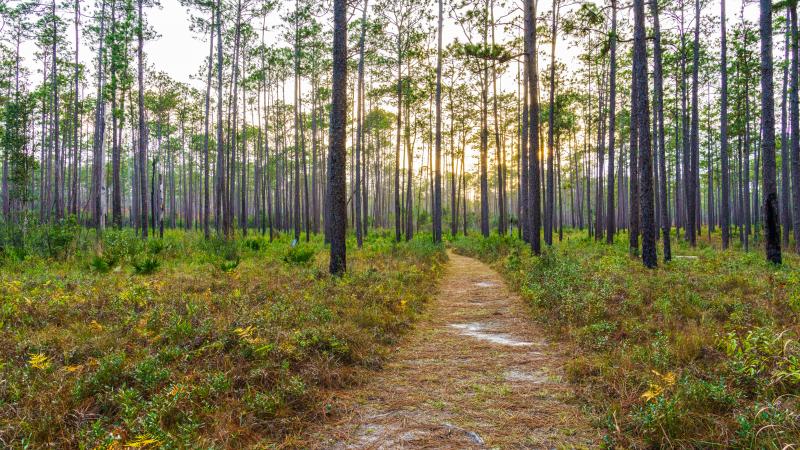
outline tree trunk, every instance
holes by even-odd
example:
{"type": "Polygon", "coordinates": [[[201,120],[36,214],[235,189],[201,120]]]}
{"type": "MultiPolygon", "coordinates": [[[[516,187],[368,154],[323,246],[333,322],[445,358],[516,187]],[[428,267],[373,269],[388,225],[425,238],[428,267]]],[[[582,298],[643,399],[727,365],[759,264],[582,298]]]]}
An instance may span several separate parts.
{"type": "MultiPolygon", "coordinates": [[[[616,76],[617,30],[617,5],[616,0],[611,0],[612,12],[612,26],[610,40],[610,64],[609,87],[609,112],[608,155],[607,190],[606,225],[606,242],[612,245],[615,231],[614,192],[614,162],[616,123],[616,76]]],[[[657,93],[660,89],[656,87],[657,93]]],[[[602,170],[601,166],[598,170],[602,170]]]]}
{"type": "Polygon", "coordinates": [[[787,11],[787,20],[785,34],[785,46],[781,104],[781,181],[780,216],[783,227],[782,237],[782,247],[789,248],[789,239],[791,224],[790,192],[791,188],[790,185],[789,168],[790,164],[789,147],[787,140],[787,109],[789,54],[791,43],[791,13],[787,11]]]}
{"type": "Polygon", "coordinates": [[[91,197],[92,199],[92,217],[93,223],[98,233],[100,233],[102,224],[101,213],[102,206],[101,199],[102,190],[101,192],[103,169],[103,157],[104,153],[103,149],[105,126],[105,102],[103,98],[105,66],[104,48],[105,38],[105,12],[106,2],[103,0],[100,15],[100,30],[98,48],[98,65],[97,86],[95,120],[93,144],[92,179],[91,197]]]}
{"type": "Polygon", "coordinates": [[[726,12],[725,13],[726,0],[720,0],[721,22],[721,61],[720,65],[721,87],[720,137],[721,177],[721,217],[720,217],[722,240],[722,248],[727,249],[730,244],[730,180],[729,157],[728,134],[728,90],[727,57],[726,12]]]}
{"type": "Polygon", "coordinates": [[[536,43],[537,38],[536,21],[536,12],[534,0],[525,0],[525,59],[530,99],[529,153],[530,157],[529,180],[530,184],[529,193],[529,211],[531,215],[530,222],[530,243],[532,251],[536,255],[541,254],[541,191],[539,149],[539,115],[537,54],[536,43]]]}
{"type": "Polygon", "coordinates": [[[657,264],[657,255],[655,237],[653,179],[651,147],[651,136],[649,124],[647,61],[646,51],[647,49],[644,12],[644,0],[634,0],[633,6],[634,12],[634,33],[633,78],[636,85],[636,102],[632,103],[632,107],[638,110],[636,114],[638,130],[639,146],[638,150],[639,158],[639,174],[640,180],[639,187],[641,212],[642,252],[642,260],[644,265],[649,268],[655,268],[657,264]]]}
{"type": "Polygon", "coordinates": [[[798,94],[798,70],[800,70],[798,59],[800,55],[798,48],[798,39],[797,10],[796,5],[792,8],[790,3],[791,29],[791,48],[792,58],[791,69],[790,104],[791,112],[789,115],[790,119],[791,141],[791,166],[792,188],[792,219],[793,233],[795,241],[795,251],[800,252],[800,108],[798,104],[799,95],[798,94]]]}
{"type": "Polygon", "coordinates": [[[205,239],[209,239],[210,235],[210,199],[209,180],[210,176],[209,151],[209,133],[210,111],[210,101],[213,66],[213,50],[215,23],[214,7],[212,4],[211,11],[209,49],[208,68],[205,101],[204,128],[203,183],[203,230],[205,239]]]}
{"type": "Polygon", "coordinates": [[[659,184],[658,188],[660,200],[660,219],[662,230],[664,252],[663,257],[665,262],[671,261],[670,223],[668,199],[667,177],[665,143],[665,133],[663,107],[663,73],[661,39],[661,33],[657,0],[650,0],[650,4],[653,18],[654,38],[654,75],[655,105],[657,121],[657,143],[659,184]]]}
{"type": "Polygon", "coordinates": [[[138,66],[138,116],[139,138],[138,142],[139,148],[138,156],[139,160],[140,176],[139,182],[141,199],[141,205],[140,209],[141,215],[142,236],[145,240],[148,235],[148,206],[146,189],[147,183],[147,150],[148,132],[144,114],[144,88],[143,33],[144,23],[142,11],[142,6],[143,0],[137,0],[138,12],[138,21],[137,32],[138,46],[137,50],[138,66]]]}
{"type": "Polygon", "coordinates": [[[223,63],[221,21],[221,0],[217,0],[216,5],[216,12],[217,18],[216,22],[217,30],[217,91],[217,159],[215,197],[215,221],[217,233],[219,233],[222,220],[223,209],[222,200],[224,195],[225,175],[224,145],[223,140],[223,63]]]}
{"type": "Polygon", "coordinates": [[[363,112],[364,80],[364,63],[366,24],[368,5],[368,0],[365,0],[363,7],[359,44],[358,76],[357,85],[356,114],[356,132],[355,155],[355,181],[354,190],[355,224],[357,243],[359,249],[363,244],[362,218],[362,173],[361,154],[363,150],[363,122],[364,116],[363,112]]]}
{"type": "Polygon", "coordinates": [[[330,132],[330,141],[328,179],[328,195],[329,215],[331,220],[330,229],[331,252],[330,257],[330,272],[337,275],[346,272],[346,252],[345,237],[347,221],[346,188],[346,138],[347,104],[347,6],[346,0],[334,0],[333,68],[332,85],[332,102],[330,132]]]}
{"type": "Polygon", "coordinates": [[[435,126],[435,171],[433,209],[433,237],[434,243],[440,243],[442,239],[442,199],[441,170],[442,118],[441,103],[442,61],[442,52],[443,8],[443,0],[439,0],[438,5],[437,54],[436,79],[435,106],[436,111],[435,126]]]}
{"type": "Polygon", "coordinates": [[[631,85],[631,105],[629,155],[629,201],[630,205],[629,214],[629,250],[631,254],[638,255],[639,247],[640,217],[639,169],[639,147],[641,140],[639,136],[640,130],[640,120],[639,115],[642,108],[639,108],[640,102],[645,101],[639,93],[640,84],[633,75],[631,85]]]}
{"type": "Polygon", "coordinates": [[[557,29],[557,24],[559,9],[559,0],[553,0],[552,7],[551,48],[551,55],[549,98],[548,133],[547,164],[546,187],[545,193],[546,197],[545,208],[544,233],[544,240],[547,245],[552,245],[552,241],[554,208],[554,169],[553,165],[555,112],[555,91],[556,87],[555,72],[555,64],[557,29]]]}
{"type": "Polygon", "coordinates": [[[401,210],[400,187],[400,162],[402,123],[402,95],[403,91],[401,70],[402,66],[402,35],[403,31],[399,27],[397,39],[397,105],[395,155],[394,199],[395,218],[395,241],[400,242],[402,233],[401,228],[401,210]]]}
{"type": "Polygon", "coordinates": [[[775,135],[772,46],[772,5],[770,0],[761,0],[760,23],[761,47],[761,124],[763,136],[761,140],[761,150],[763,161],[763,190],[765,201],[764,205],[766,242],[765,243],[767,260],[775,264],[781,264],[780,225],[778,209],[775,154],[775,135]]]}

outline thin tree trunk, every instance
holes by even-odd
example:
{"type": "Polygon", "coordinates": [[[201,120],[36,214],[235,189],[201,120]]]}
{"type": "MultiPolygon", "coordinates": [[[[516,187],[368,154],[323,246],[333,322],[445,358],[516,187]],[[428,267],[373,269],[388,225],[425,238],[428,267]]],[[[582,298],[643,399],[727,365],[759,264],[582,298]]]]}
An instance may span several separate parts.
{"type": "Polygon", "coordinates": [[[798,80],[800,65],[798,61],[800,55],[798,38],[797,11],[796,4],[793,8],[790,2],[791,32],[791,51],[792,55],[790,89],[790,105],[791,111],[789,115],[790,120],[791,142],[791,166],[792,188],[792,219],[793,233],[795,241],[795,251],[800,253],[800,108],[798,104],[799,95],[798,90],[799,85],[798,80]]]}
{"type": "Polygon", "coordinates": [[[442,90],[441,86],[442,80],[442,44],[443,40],[442,36],[443,24],[443,0],[438,0],[437,55],[436,80],[435,105],[435,171],[433,207],[433,237],[434,243],[439,243],[442,239],[442,180],[441,169],[442,119],[441,102],[442,90]]]}
{"type": "Polygon", "coordinates": [[[138,46],[137,50],[138,66],[138,116],[139,138],[138,142],[139,146],[139,159],[140,177],[139,181],[141,200],[141,205],[140,209],[141,215],[142,236],[145,240],[148,235],[148,207],[146,190],[147,182],[147,149],[148,133],[144,115],[144,88],[143,33],[144,23],[142,11],[142,6],[143,0],[137,0],[138,12],[138,23],[137,32],[138,46]]]}
{"type": "MultiPolygon", "coordinates": [[[[616,59],[617,49],[617,5],[616,0],[611,0],[612,12],[612,26],[610,40],[610,63],[609,86],[609,107],[608,160],[607,185],[606,228],[606,241],[609,245],[613,243],[615,229],[614,196],[614,160],[616,129],[616,68],[617,63],[616,59]]],[[[656,87],[657,93],[660,89],[656,87]]]]}
{"type": "Polygon", "coordinates": [[[728,90],[727,57],[726,10],[726,0],[720,0],[721,22],[721,61],[720,65],[721,87],[720,139],[721,171],[721,208],[722,248],[727,249],[730,244],[730,180],[729,157],[728,134],[728,90]]]}

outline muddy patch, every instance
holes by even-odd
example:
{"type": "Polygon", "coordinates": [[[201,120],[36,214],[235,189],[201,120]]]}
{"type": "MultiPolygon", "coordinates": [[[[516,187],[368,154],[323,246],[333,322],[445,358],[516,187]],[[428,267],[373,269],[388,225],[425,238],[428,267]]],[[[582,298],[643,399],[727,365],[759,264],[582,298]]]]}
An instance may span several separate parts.
{"type": "Polygon", "coordinates": [[[530,372],[519,370],[508,370],[503,374],[505,381],[511,382],[542,384],[551,382],[550,377],[546,373],[538,371],[534,372],[530,372]]]}
{"type": "Polygon", "coordinates": [[[479,340],[485,341],[500,345],[513,346],[532,346],[533,342],[528,342],[515,339],[508,334],[493,332],[490,330],[488,325],[476,322],[461,324],[450,324],[449,327],[459,330],[459,334],[475,338],[479,340]]]}

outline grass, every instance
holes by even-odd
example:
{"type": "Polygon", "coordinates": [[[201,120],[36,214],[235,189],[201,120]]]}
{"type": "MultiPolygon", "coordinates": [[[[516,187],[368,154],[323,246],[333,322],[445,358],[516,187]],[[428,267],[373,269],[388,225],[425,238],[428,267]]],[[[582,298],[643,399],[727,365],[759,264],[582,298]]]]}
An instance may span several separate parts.
{"type": "Polygon", "coordinates": [[[663,446],[696,447],[781,448],[800,441],[800,345],[797,340],[800,333],[800,259],[794,254],[784,254],[784,266],[776,267],[766,262],[762,251],[719,250],[719,236],[703,237],[695,249],[673,238],[673,254],[697,258],[678,258],[651,271],[627,253],[627,236],[621,233],[611,246],[588,239],[585,232],[573,231],[538,258],[531,255],[527,244],[515,238],[494,236],[484,239],[477,236],[461,237],[449,242],[458,252],[490,262],[531,305],[531,319],[541,322],[552,335],[574,350],[574,356],[565,368],[568,380],[580,390],[582,398],[605,433],[606,446],[641,447],[663,446]]]}
{"type": "Polygon", "coordinates": [[[320,236],[293,249],[287,236],[271,243],[257,235],[230,241],[202,239],[202,234],[174,231],[144,244],[129,231],[108,231],[99,244],[85,237],[85,232],[60,246],[57,255],[22,245],[4,253],[0,275],[0,447],[108,448],[137,447],[181,448],[264,447],[289,445],[306,425],[327,415],[326,390],[350,386],[381,365],[388,350],[417,317],[433,293],[446,256],[441,246],[433,246],[428,235],[397,245],[387,234],[371,233],[360,251],[349,243],[348,274],[339,279],[326,274],[328,256],[320,236]]]}

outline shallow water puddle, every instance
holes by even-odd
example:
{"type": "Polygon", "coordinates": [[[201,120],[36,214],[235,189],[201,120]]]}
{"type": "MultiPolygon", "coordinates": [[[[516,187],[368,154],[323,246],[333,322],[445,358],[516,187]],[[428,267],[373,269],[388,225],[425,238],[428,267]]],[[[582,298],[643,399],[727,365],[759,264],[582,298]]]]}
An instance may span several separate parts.
{"type": "Polygon", "coordinates": [[[497,344],[511,346],[530,346],[534,343],[517,340],[504,333],[495,333],[488,331],[486,325],[479,323],[468,323],[466,324],[449,324],[450,327],[460,330],[460,334],[481,340],[491,342],[497,344]]]}
{"type": "Polygon", "coordinates": [[[518,370],[509,370],[504,373],[504,377],[507,381],[516,382],[526,382],[538,384],[545,383],[549,381],[547,374],[540,372],[535,372],[531,373],[518,370]]]}
{"type": "Polygon", "coordinates": [[[485,288],[496,287],[497,285],[498,284],[493,282],[487,281],[481,281],[474,284],[478,287],[485,288]]]}

